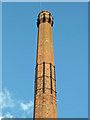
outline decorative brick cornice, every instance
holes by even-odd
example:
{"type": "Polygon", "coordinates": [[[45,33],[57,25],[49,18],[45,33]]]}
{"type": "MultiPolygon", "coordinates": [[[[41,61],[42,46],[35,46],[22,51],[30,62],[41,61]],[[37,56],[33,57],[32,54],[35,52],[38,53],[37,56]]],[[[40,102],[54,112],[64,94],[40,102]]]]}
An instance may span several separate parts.
{"type": "Polygon", "coordinates": [[[39,27],[39,24],[47,22],[51,24],[52,27],[53,25],[53,18],[50,12],[46,11],[43,11],[39,13],[37,21],[37,27],[39,27]]]}

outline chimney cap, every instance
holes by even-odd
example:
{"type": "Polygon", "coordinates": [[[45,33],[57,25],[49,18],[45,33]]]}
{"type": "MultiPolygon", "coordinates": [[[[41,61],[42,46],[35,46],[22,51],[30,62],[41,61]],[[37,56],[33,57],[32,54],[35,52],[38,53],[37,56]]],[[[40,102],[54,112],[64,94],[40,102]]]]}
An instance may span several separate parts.
{"type": "Polygon", "coordinates": [[[52,16],[50,12],[46,10],[44,10],[40,12],[38,16],[39,18],[40,14],[44,13],[48,13],[52,16]]]}
{"type": "Polygon", "coordinates": [[[39,26],[39,24],[46,22],[50,23],[52,27],[53,25],[53,18],[50,12],[46,10],[44,10],[40,12],[38,16],[37,23],[38,28],[39,26]]]}

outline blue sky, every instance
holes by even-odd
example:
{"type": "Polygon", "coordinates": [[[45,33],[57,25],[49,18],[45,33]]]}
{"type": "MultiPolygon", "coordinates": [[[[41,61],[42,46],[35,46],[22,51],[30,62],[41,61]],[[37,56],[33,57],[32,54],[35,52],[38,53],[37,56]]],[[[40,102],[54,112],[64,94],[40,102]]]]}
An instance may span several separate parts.
{"type": "Polygon", "coordinates": [[[2,108],[4,117],[33,117],[33,112],[34,90],[35,70],[36,58],[37,38],[38,30],[36,22],[38,15],[41,10],[46,10],[50,11],[54,19],[53,33],[54,53],[55,62],[56,70],[56,77],[57,97],[57,101],[58,117],[63,118],[79,118],[88,117],[88,3],[32,3],[3,3],[2,10],[2,87],[3,91],[1,95],[2,95],[3,101],[2,108]]]}

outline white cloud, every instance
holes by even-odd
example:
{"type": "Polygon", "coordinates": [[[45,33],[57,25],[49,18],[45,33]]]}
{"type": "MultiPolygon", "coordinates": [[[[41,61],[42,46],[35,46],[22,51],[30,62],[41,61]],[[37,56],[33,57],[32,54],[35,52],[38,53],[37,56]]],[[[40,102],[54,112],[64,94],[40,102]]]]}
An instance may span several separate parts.
{"type": "Polygon", "coordinates": [[[14,105],[14,100],[12,98],[10,93],[8,89],[5,88],[3,92],[1,93],[0,94],[0,105],[2,109],[5,108],[10,107],[14,107],[15,103],[14,105]]]}
{"type": "Polygon", "coordinates": [[[0,120],[4,117],[2,116],[0,116],[0,120]]]}
{"type": "Polygon", "coordinates": [[[1,109],[0,113],[3,113],[1,114],[0,115],[0,120],[3,118],[12,118],[16,117],[20,118],[24,116],[26,117],[30,116],[30,113],[32,113],[33,105],[33,101],[30,101],[26,103],[24,102],[20,102],[24,100],[20,100],[15,97],[15,100],[14,97],[13,99],[14,95],[13,96],[12,98],[12,95],[10,91],[6,88],[2,91],[4,92],[0,92],[0,109],[1,109]],[[2,111],[3,108],[4,114],[2,111]],[[18,112],[13,112],[16,111],[18,112]],[[20,114],[17,114],[18,113],[20,114]]]}
{"type": "MultiPolygon", "coordinates": [[[[0,116],[0,120],[3,118],[10,118],[14,118],[14,116],[8,112],[6,114],[2,116],[1,114],[0,116]]],[[[5,119],[3,119],[3,120],[4,120],[5,119]]]]}
{"type": "Polygon", "coordinates": [[[13,115],[8,112],[7,112],[5,116],[5,118],[14,118],[13,115]]]}
{"type": "Polygon", "coordinates": [[[26,104],[21,102],[20,101],[20,105],[22,109],[22,110],[26,111],[30,110],[33,105],[33,102],[32,101],[28,101],[30,102],[26,104]]]}

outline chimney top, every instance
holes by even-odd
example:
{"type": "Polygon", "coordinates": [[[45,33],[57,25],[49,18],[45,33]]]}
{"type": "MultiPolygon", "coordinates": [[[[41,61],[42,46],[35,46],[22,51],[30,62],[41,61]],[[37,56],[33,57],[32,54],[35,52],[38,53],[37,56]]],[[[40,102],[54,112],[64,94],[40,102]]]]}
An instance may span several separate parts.
{"type": "Polygon", "coordinates": [[[44,10],[40,12],[38,16],[37,23],[38,28],[39,26],[39,24],[42,23],[47,22],[51,24],[52,27],[53,25],[53,18],[50,12],[46,10],[44,10]]]}
{"type": "Polygon", "coordinates": [[[49,11],[45,10],[44,10],[39,13],[38,17],[42,14],[44,13],[52,15],[51,14],[49,11]]]}

